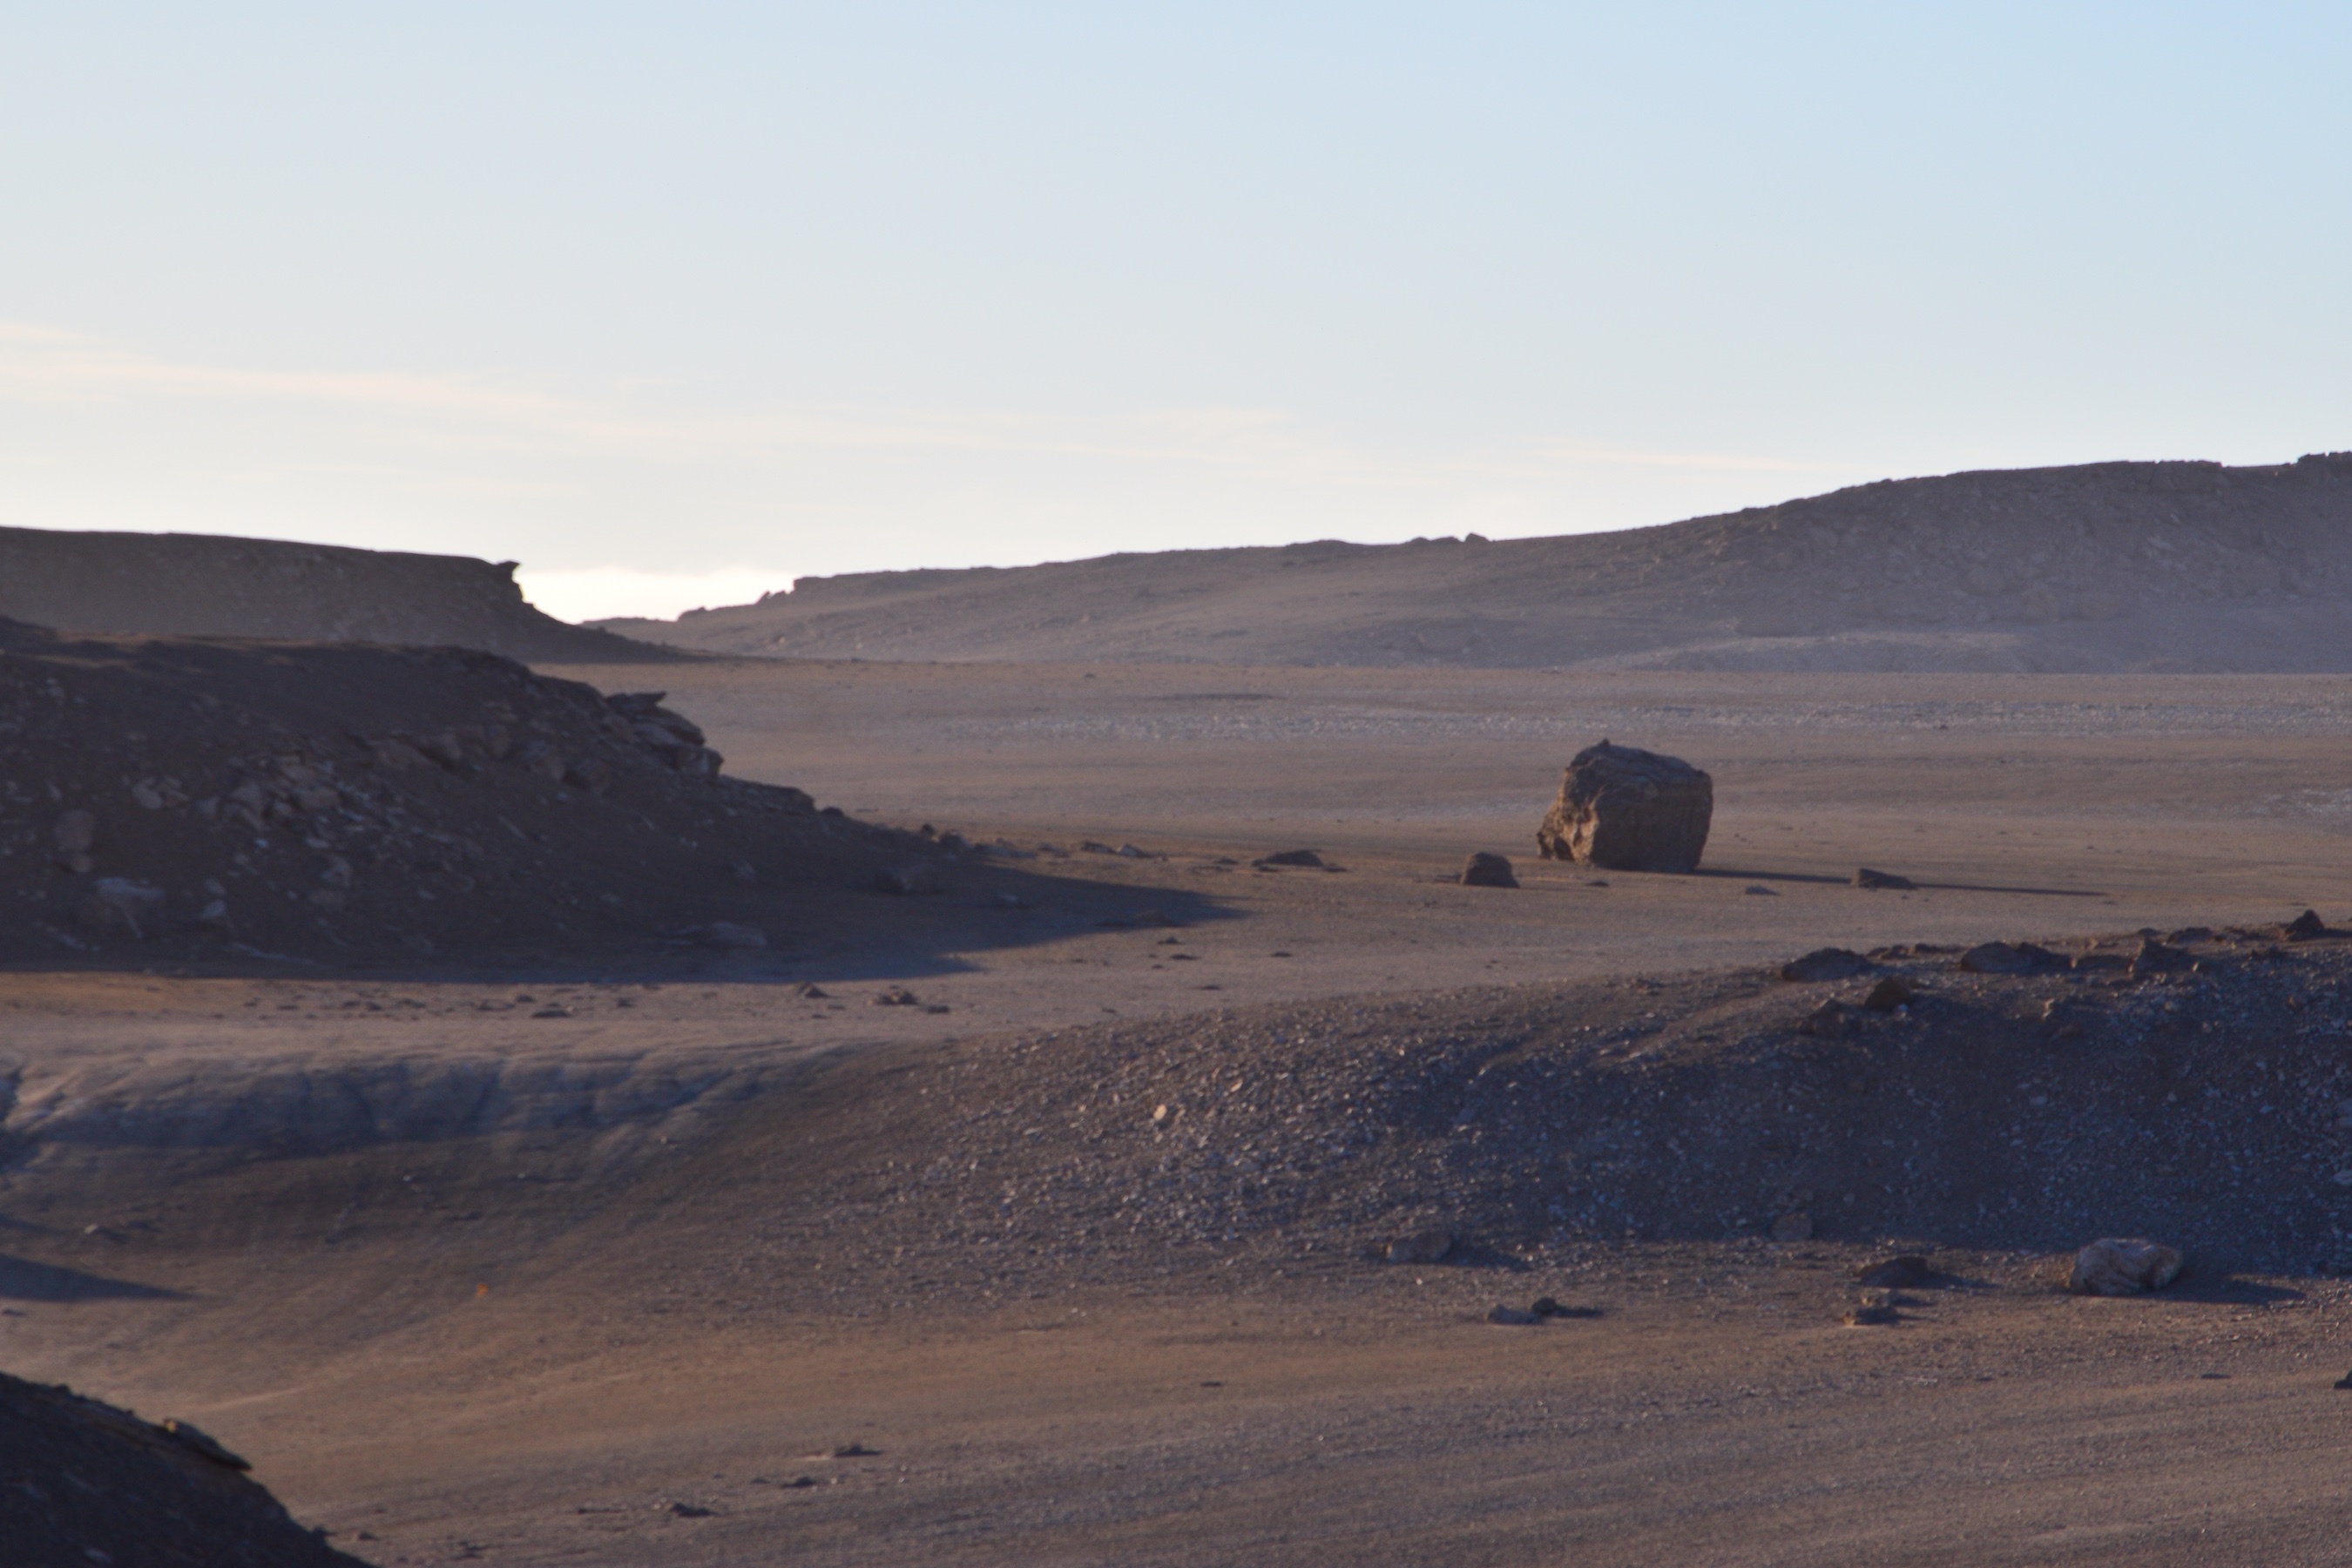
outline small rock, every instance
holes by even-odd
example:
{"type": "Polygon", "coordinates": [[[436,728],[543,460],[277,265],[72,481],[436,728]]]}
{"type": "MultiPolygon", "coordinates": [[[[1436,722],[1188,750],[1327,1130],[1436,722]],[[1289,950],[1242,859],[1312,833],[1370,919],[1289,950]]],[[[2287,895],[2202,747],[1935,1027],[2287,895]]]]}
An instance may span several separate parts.
{"type": "Polygon", "coordinates": [[[722,949],[741,950],[764,949],[769,945],[766,934],[757,928],[726,921],[714,921],[703,929],[703,939],[706,944],[722,949]]]}
{"type": "Polygon", "coordinates": [[[914,1006],[920,1005],[919,1000],[914,993],[902,986],[891,986],[875,994],[868,1005],[879,1006],[914,1006]]]}
{"type": "Polygon", "coordinates": [[[2131,959],[2129,966],[2131,973],[2141,974],[2176,972],[2191,967],[2194,960],[2183,950],[2149,938],[2143,942],[2131,959]]]}
{"type": "Polygon", "coordinates": [[[569,1019],[572,1015],[565,1007],[551,1005],[538,1009],[529,1016],[534,1019],[569,1019]]]}
{"type": "Polygon", "coordinates": [[[934,895],[942,891],[942,882],[937,868],[926,862],[913,862],[877,872],[874,884],[877,891],[896,896],[934,895]]]}
{"type": "Polygon", "coordinates": [[[1852,875],[1852,885],[1859,889],[1876,890],[1915,890],[1917,885],[1907,877],[1881,871],[1867,868],[1860,868],[1852,875]]]}
{"type": "Polygon", "coordinates": [[[1743,889],[1743,894],[1752,896],[1780,896],[1776,889],[1758,884],[1749,884],[1743,889]]]}
{"type": "Polygon", "coordinates": [[[1923,1284],[1932,1274],[1927,1258],[1918,1255],[1900,1255],[1864,1267],[1857,1273],[1856,1283],[1864,1288],[1889,1289],[1907,1289],[1923,1284]]]}
{"type": "Polygon", "coordinates": [[[1967,950],[1958,960],[1958,968],[1971,973],[1991,975],[2022,975],[2066,966],[2066,960],[2032,943],[2012,944],[1992,941],[1967,950]]]}
{"type": "Polygon", "coordinates": [[[1315,849],[1297,849],[1269,854],[1250,862],[1253,866],[1263,868],[1322,868],[1327,864],[1315,849]]]}
{"type": "Polygon", "coordinates": [[[562,777],[564,781],[593,795],[601,795],[609,785],[613,775],[611,765],[598,758],[585,758],[570,762],[566,766],[562,777]]]}
{"type": "Polygon", "coordinates": [[[1451,1230],[1440,1227],[1427,1227],[1389,1240],[1381,1248],[1381,1254],[1388,1262],[1404,1264],[1423,1264],[1442,1261],[1455,1249],[1456,1238],[1451,1230]]]}
{"type": "Polygon", "coordinates": [[[1518,885],[1510,860],[1500,855],[1484,851],[1472,853],[1457,879],[1459,885],[1485,888],[1517,889],[1518,885]]]}
{"type": "Polygon", "coordinates": [[[1770,1238],[1777,1243],[1795,1243],[1810,1240],[1814,1235],[1814,1223],[1808,1213],[1796,1212],[1782,1215],[1774,1219],[1770,1227],[1770,1238]]]}
{"type": "Polygon", "coordinates": [[[1862,1006],[1874,1011],[1891,1012],[1899,1007],[1907,1005],[1916,999],[1916,992],[1906,981],[1898,976],[1890,975],[1880,979],[1862,1001],[1862,1006]]]}
{"type": "Polygon", "coordinates": [[[1497,1303],[1489,1312],[1486,1320],[1491,1323],[1512,1326],[1527,1326],[1539,1323],[1544,1320],[1534,1312],[1497,1303]]]}
{"type": "Polygon", "coordinates": [[[711,1518],[714,1510],[682,1501],[674,1500],[666,1505],[665,1510],[673,1517],[685,1518],[711,1518]]]}
{"type": "Polygon", "coordinates": [[[1859,1304],[1848,1310],[1841,1318],[1845,1326],[1868,1326],[1891,1325],[1900,1321],[1900,1315],[1891,1304],[1882,1302],[1875,1304],[1859,1304]]]}
{"type": "Polygon", "coordinates": [[[2184,1262],[2180,1252],[2170,1247],[2140,1238],[2103,1238],[2087,1245],[2075,1256],[2066,1286],[2072,1293],[2105,1296],[2126,1296],[2163,1289],[2178,1277],[2184,1262]]]}
{"type": "Polygon", "coordinates": [[[166,1418],[158,1427],[184,1448],[211,1462],[233,1470],[245,1471],[251,1469],[250,1462],[229,1450],[201,1429],[190,1423],[177,1418],[166,1418]]]}
{"type": "Polygon", "coordinates": [[[2347,1373],[2345,1378],[2341,1379],[2333,1385],[2335,1389],[2342,1391],[2352,1391],[2352,1373],[2347,1373]]]}
{"type": "Polygon", "coordinates": [[[1130,843],[1126,843],[1119,846],[1114,852],[1119,857],[1130,858],[1152,858],[1149,852],[1130,843]]]}
{"type": "Polygon", "coordinates": [[[1854,1026],[1853,1009],[1836,999],[1824,999],[1814,1010],[1799,1022],[1797,1027],[1801,1034],[1822,1038],[1840,1038],[1849,1033],[1854,1026]]]}
{"type": "Polygon", "coordinates": [[[1790,982],[1813,982],[1843,980],[1862,973],[1871,965],[1861,954],[1841,948],[1822,948],[1782,964],[1779,973],[1781,979],[1790,982]]]}
{"type": "Polygon", "coordinates": [[[166,897],[163,889],[147,883],[121,878],[107,878],[99,879],[91,891],[97,924],[103,925],[120,921],[136,940],[146,940],[141,918],[150,917],[163,907],[166,897]]]}
{"type": "Polygon", "coordinates": [[[1537,1299],[1532,1304],[1530,1310],[1537,1317],[1549,1319],[1587,1319],[1601,1316],[1600,1309],[1590,1307],[1566,1306],[1549,1296],[1537,1299]]]}
{"type": "Polygon", "coordinates": [[[2292,921],[2280,928],[2282,939],[2293,942],[2306,941],[2328,934],[2325,922],[2315,910],[2307,910],[2292,921]]]}
{"type": "Polygon", "coordinates": [[[93,868],[94,862],[89,852],[94,845],[98,821],[92,812],[81,808],[62,813],[53,825],[53,837],[58,863],[77,875],[87,875],[93,868]]]}
{"type": "Polygon", "coordinates": [[[858,1441],[854,1441],[845,1445],[836,1447],[831,1452],[831,1457],[836,1458],[869,1457],[881,1457],[881,1451],[870,1447],[858,1441]]]}
{"type": "Polygon", "coordinates": [[[830,994],[812,982],[803,982],[791,988],[790,994],[797,998],[812,1000],[826,998],[830,994]]]}

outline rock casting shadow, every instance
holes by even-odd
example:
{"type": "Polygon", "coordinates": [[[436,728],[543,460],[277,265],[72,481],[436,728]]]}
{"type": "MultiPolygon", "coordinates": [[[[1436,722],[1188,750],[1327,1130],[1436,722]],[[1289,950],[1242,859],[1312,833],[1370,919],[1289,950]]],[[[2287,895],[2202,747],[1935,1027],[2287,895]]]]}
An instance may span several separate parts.
{"type": "Polygon", "coordinates": [[[66,1303],[110,1300],[178,1300],[189,1299],[182,1292],[0,1255],[0,1299],[53,1303],[66,1303]]]}

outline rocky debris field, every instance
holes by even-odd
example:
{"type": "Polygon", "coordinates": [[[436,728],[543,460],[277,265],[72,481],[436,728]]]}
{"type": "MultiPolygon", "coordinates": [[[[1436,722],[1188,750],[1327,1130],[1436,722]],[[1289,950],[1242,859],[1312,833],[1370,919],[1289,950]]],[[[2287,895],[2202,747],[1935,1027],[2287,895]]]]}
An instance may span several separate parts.
{"type": "Polygon", "coordinates": [[[2291,942],[2274,930],[2149,933],[2075,945],[1998,944],[2037,960],[1893,946],[1787,981],[1772,969],[1660,981],[1452,992],[1253,1009],[1160,1023],[1096,1026],[848,1059],[766,1108],[763,1160],[795,1201],[762,1212],[744,1270],[819,1282],[837,1304],[878,1303],[955,1284],[990,1293],[1034,1279],[1187,1272],[1222,1259],[1357,1267],[1370,1259],[1506,1263],[1598,1241],[1769,1239],[2070,1251],[2098,1237],[2154,1237],[2186,1249],[2189,1270],[2243,1267],[2289,1274],[2352,1269],[2352,953],[2335,934],[2291,942]]]}
{"type": "Polygon", "coordinates": [[[248,1477],[246,1462],[184,1422],[149,1423],[121,1408],[0,1373],[0,1560],[18,1568],[334,1568],[357,1562],[296,1523],[266,1489],[248,1477]]]}
{"type": "Polygon", "coordinates": [[[464,650],[184,639],[70,637],[0,621],[0,962],[200,958],[343,963],[381,960],[569,959],[623,952],[766,947],[772,924],[821,917],[823,900],[870,885],[879,869],[940,854],[937,846],[819,810],[803,792],[728,778],[699,729],[649,693],[602,694],[583,684],[540,676],[503,657],[464,650]]]}

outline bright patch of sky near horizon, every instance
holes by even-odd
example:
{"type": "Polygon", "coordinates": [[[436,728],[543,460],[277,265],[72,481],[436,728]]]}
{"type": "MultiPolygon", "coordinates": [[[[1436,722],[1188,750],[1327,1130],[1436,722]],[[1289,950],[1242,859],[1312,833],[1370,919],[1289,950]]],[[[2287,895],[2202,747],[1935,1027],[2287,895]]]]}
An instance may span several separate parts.
{"type": "Polygon", "coordinates": [[[2352,445],[2352,216],[2341,170],[2352,144],[2352,9],[2338,5],[413,5],[373,9],[224,3],[207,7],[12,6],[0,28],[0,523],[205,531],[519,559],[534,600],[572,617],[740,601],[807,573],[1028,562],[1129,550],[1454,533],[1547,534],[1660,522],[1889,476],[2127,457],[2268,462],[2352,445]]]}

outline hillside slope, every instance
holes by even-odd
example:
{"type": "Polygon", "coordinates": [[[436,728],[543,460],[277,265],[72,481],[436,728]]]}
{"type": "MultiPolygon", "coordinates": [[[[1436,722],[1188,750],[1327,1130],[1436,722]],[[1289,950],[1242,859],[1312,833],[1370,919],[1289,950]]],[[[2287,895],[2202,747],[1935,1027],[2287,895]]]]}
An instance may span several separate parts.
{"type": "Polygon", "coordinates": [[[1025,568],[909,572],[808,579],[753,605],[691,613],[675,622],[602,622],[631,637],[711,653],[878,659],[1160,660],[1263,664],[1818,669],[2323,671],[2352,668],[2352,457],[2335,453],[2270,467],[2227,468],[2212,462],[2114,463],[1882,481],[1779,505],[1622,532],[1509,542],[1438,540],[1381,547],[1326,542],[1275,548],[1127,554],[1025,568]]]}
{"type": "Polygon", "coordinates": [[[305,641],[459,646],[520,658],[615,662],[664,656],[642,645],[556,620],[526,603],[508,564],[495,565],[479,560],[205,535],[64,531],[0,527],[0,618],[66,630],[131,635],[266,637],[305,641]]]}

